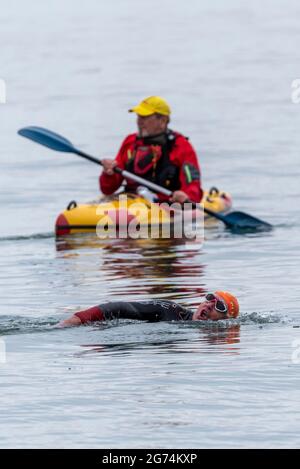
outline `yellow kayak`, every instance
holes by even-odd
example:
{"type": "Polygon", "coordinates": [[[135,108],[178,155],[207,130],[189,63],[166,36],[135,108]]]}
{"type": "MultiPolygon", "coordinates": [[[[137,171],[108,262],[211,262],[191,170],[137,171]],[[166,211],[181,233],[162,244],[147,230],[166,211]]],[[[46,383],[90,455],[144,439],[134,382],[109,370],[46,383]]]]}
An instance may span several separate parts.
{"type": "MultiPolygon", "coordinates": [[[[56,235],[59,236],[70,234],[92,232],[97,233],[109,230],[118,227],[118,228],[133,225],[142,227],[170,225],[181,217],[183,212],[178,204],[170,206],[168,203],[156,203],[149,200],[142,196],[135,194],[126,193],[118,195],[105,196],[91,202],[83,204],[78,204],[74,201],[70,202],[67,208],[58,217],[56,221],[56,235]]],[[[230,195],[226,192],[220,191],[216,188],[212,188],[208,191],[205,191],[201,204],[205,207],[217,213],[225,213],[229,211],[232,205],[232,200],[230,195]]],[[[203,215],[202,211],[191,207],[190,210],[184,210],[184,222],[195,220],[199,214],[203,215]]],[[[205,215],[205,219],[210,218],[205,215]]]]}

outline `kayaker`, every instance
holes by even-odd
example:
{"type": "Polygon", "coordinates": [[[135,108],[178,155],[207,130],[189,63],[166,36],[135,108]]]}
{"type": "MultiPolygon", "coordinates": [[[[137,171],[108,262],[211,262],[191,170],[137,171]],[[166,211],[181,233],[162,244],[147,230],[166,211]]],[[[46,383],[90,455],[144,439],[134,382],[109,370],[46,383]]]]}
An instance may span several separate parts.
{"type": "Polygon", "coordinates": [[[196,311],[191,310],[183,307],[177,303],[166,300],[153,300],[137,302],[111,302],[102,304],[76,313],[69,318],[60,322],[58,326],[63,327],[75,326],[95,321],[104,321],[118,319],[130,319],[153,322],[162,321],[202,321],[211,320],[215,321],[224,319],[235,318],[239,315],[239,304],[237,298],[228,292],[222,291],[215,291],[217,292],[207,294],[204,301],[198,307],[196,311]]]}
{"type": "MultiPolygon", "coordinates": [[[[201,186],[200,171],[196,153],[186,137],[168,128],[171,111],[170,107],[164,99],[158,96],[150,96],[128,111],[136,113],[138,132],[128,135],[123,142],[115,160],[109,159],[103,159],[103,171],[100,177],[100,189],[104,194],[109,195],[115,192],[120,186],[123,180],[122,175],[113,172],[114,165],[119,167],[166,188],[173,192],[172,202],[184,203],[188,199],[200,203],[203,194],[201,186]]],[[[136,192],[137,184],[132,181],[127,181],[126,192],[136,192]]],[[[158,202],[168,201],[168,196],[157,194],[158,202]]]]}

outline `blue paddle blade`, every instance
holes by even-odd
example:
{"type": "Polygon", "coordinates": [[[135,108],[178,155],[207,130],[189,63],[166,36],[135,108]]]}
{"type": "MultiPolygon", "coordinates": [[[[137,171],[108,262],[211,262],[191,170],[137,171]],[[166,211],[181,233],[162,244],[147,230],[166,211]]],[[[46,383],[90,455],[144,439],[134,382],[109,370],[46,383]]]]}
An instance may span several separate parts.
{"type": "Polygon", "coordinates": [[[35,126],[31,126],[29,127],[23,128],[18,131],[18,134],[24,137],[34,141],[42,145],[54,150],[62,152],[68,152],[72,153],[75,149],[71,142],[66,139],[58,134],[43,128],[35,126]]]}
{"type": "Polygon", "coordinates": [[[234,231],[239,232],[243,232],[250,231],[248,232],[257,231],[269,231],[272,229],[272,225],[257,218],[243,212],[236,211],[228,214],[224,216],[228,227],[234,231]]]}
{"type": "Polygon", "coordinates": [[[263,221],[246,213],[238,211],[225,214],[216,213],[204,207],[204,212],[216,218],[224,223],[228,228],[234,232],[238,232],[240,233],[244,232],[265,231],[270,231],[273,227],[268,223],[263,221]]]}

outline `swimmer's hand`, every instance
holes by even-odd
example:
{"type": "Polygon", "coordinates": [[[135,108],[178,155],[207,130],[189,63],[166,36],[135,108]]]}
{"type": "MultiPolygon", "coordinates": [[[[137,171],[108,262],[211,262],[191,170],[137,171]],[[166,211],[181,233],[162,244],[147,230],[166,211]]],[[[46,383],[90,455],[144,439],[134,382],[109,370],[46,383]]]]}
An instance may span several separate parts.
{"type": "Polygon", "coordinates": [[[82,324],[81,320],[75,315],[74,315],[69,318],[65,320],[60,321],[57,326],[58,327],[63,328],[67,327],[71,327],[78,326],[82,324]]]}

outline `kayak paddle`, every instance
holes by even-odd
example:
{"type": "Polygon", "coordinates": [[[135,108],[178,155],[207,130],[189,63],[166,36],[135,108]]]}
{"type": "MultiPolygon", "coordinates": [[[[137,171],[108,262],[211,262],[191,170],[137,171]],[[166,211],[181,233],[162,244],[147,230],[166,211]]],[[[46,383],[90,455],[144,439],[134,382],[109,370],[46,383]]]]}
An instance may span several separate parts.
{"type": "MultiPolygon", "coordinates": [[[[49,130],[35,126],[19,129],[18,134],[56,151],[76,154],[86,159],[102,166],[103,165],[102,161],[85,153],[77,148],[67,139],[49,130]]],[[[230,229],[234,231],[269,231],[272,229],[272,225],[246,213],[238,211],[229,213],[225,215],[214,212],[204,207],[199,203],[187,200],[188,203],[192,203],[195,208],[202,209],[209,215],[221,221],[230,229]]],[[[172,196],[172,192],[165,188],[144,179],[136,175],[118,167],[114,167],[114,172],[122,175],[125,179],[129,179],[138,183],[150,189],[168,196],[172,196]]]]}

